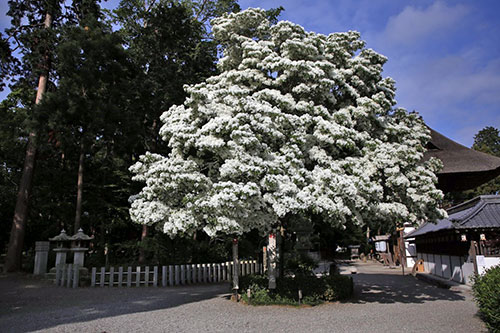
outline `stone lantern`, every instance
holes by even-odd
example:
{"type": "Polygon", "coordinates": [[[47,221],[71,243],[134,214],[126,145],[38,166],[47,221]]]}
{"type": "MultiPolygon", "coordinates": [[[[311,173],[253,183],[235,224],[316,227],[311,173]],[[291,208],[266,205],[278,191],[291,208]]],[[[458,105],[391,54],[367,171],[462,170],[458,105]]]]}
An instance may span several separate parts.
{"type": "Polygon", "coordinates": [[[72,242],[71,250],[74,254],[74,259],[73,264],[83,267],[84,263],[84,258],[85,252],[89,249],[90,241],[94,238],[85,234],[81,228],[80,228],[76,234],[69,238],[72,242]]]}
{"type": "Polygon", "coordinates": [[[61,264],[65,264],[66,262],[67,253],[69,252],[69,245],[71,241],[71,238],[67,235],[65,230],[63,229],[59,235],[49,239],[50,241],[55,242],[55,248],[52,250],[56,252],[56,267],[61,264]]]}

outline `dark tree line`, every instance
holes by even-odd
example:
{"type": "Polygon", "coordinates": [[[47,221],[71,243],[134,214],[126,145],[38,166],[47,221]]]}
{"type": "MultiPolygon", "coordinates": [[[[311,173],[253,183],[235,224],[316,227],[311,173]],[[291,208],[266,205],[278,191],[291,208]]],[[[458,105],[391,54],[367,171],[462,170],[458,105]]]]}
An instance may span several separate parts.
{"type": "MultiPolygon", "coordinates": [[[[70,4],[57,0],[10,0],[8,15],[12,18],[11,27],[0,36],[1,90],[9,83],[10,93],[0,106],[0,247],[7,250],[5,269],[12,271],[21,268],[21,252],[32,247],[35,240],[44,240],[58,234],[63,227],[70,233],[81,227],[96,238],[93,251],[101,262],[113,250],[117,257],[123,254],[134,256],[148,241],[138,242],[139,236],[147,231],[131,223],[128,214],[130,194],[139,191],[130,179],[128,168],[146,150],[159,152],[166,149],[158,135],[160,114],[172,105],[181,103],[185,97],[182,85],[197,83],[216,72],[217,46],[211,39],[207,25],[210,19],[227,11],[236,11],[240,8],[234,0],[173,1],[161,0],[124,0],[111,12],[103,11],[97,0],[75,0],[70,4]]],[[[158,244],[149,244],[150,253],[159,253],[158,244]]],[[[152,238],[161,237],[153,231],[152,238]]]]}

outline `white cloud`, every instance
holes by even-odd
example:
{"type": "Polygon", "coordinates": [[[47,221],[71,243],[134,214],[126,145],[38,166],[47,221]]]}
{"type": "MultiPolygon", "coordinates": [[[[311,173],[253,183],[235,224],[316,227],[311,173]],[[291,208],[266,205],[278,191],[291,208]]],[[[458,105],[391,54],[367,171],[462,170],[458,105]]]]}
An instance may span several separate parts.
{"type": "Polygon", "coordinates": [[[426,9],[420,9],[413,6],[407,6],[398,15],[390,17],[383,33],[378,37],[382,39],[380,42],[384,44],[399,45],[408,45],[419,42],[430,37],[441,34],[449,29],[451,29],[469,12],[468,8],[462,5],[448,6],[444,3],[440,1],[434,3],[426,9]]]}
{"type": "Polygon", "coordinates": [[[410,58],[405,60],[404,64],[414,64],[410,66],[398,66],[395,77],[398,89],[396,97],[400,106],[419,112],[430,126],[438,130],[445,129],[443,134],[448,135],[459,142],[468,146],[472,145],[473,135],[486,126],[500,127],[500,113],[497,108],[500,103],[500,58],[495,58],[487,60],[478,57],[478,52],[468,50],[462,53],[425,61],[417,61],[410,58]]]}

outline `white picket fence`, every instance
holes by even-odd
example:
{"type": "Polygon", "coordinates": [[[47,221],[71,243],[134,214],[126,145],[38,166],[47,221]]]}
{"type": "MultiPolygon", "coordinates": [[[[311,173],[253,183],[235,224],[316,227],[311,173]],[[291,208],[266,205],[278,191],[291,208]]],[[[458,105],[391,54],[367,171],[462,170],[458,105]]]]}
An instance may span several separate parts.
{"type": "Polygon", "coordinates": [[[79,286],[80,272],[80,266],[71,264],[61,264],[56,267],[56,271],[55,284],[58,286],[77,288],[79,286]]]}
{"type": "MultiPolygon", "coordinates": [[[[232,260],[231,262],[208,264],[192,264],[161,266],[157,266],[117,267],[102,268],[93,267],[91,271],[91,287],[103,286],[113,287],[152,286],[156,287],[160,286],[164,287],[168,286],[185,285],[200,283],[215,283],[225,281],[231,281],[234,267],[232,260]]],[[[240,260],[239,275],[242,276],[262,272],[262,266],[255,260],[240,260]]]]}

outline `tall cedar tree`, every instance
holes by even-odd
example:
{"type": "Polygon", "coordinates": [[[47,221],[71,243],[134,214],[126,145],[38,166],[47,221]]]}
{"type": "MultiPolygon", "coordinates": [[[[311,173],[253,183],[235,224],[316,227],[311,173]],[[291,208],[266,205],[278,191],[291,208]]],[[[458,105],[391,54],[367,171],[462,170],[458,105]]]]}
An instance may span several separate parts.
{"type": "MultiPolygon", "coordinates": [[[[159,135],[159,116],[172,105],[180,103],[185,99],[184,85],[200,82],[216,72],[215,64],[217,53],[216,44],[208,38],[204,24],[211,18],[224,12],[239,10],[239,6],[233,0],[215,1],[186,1],[181,4],[170,1],[149,1],[123,0],[114,12],[115,21],[123,27],[119,30],[127,44],[127,49],[134,64],[141,71],[135,83],[137,94],[132,107],[141,118],[140,127],[142,132],[141,139],[136,141],[136,147],[132,149],[135,159],[146,150],[157,152],[165,151],[165,146],[159,135]]],[[[142,228],[139,262],[143,263],[145,259],[144,249],[148,228],[145,224],[142,228]]]]}
{"type": "MultiPolygon", "coordinates": [[[[17,83],[13,84],[13,89],[32,89],[37,86],[36,95],[32,99],[36,107],[39,105],[46,90],[51,61],[50,51],[54,43],[53,22],[58,20],[60,13],[59,1],[54,0],[44,1],[30,0],[26,1],[10,1],[8,15],[12,17],[11,23],[12,27],[6,30],[7,34],[15,40],[22,56],[22,68],[11,73],[19,77],[17,83]]],[[[31,193],[37,147],[37,131],[31,127],[27,141],[23,169],[18,191],[5,266],[6,271],[15,271],[21,268],[21,258],[28,215],[28,209],[31,193]]],[[[27,107],[33,109],[37,109],[30,103],[27,107]]]]}

